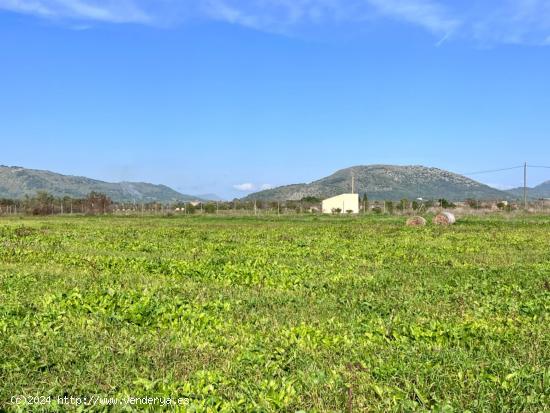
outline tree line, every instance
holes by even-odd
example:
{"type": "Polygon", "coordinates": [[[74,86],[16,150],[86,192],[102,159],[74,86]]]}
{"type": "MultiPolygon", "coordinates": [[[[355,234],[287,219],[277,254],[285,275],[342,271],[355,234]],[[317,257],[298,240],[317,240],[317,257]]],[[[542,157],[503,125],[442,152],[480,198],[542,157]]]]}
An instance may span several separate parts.
{"type": "MultiPolygon", "coordinates": [[[[311,213],[320,212],[322,200],[316,197],[308,196],[300,200],[280,202],[276,201],[250,200],[246,201],[237,199],[230,201],[182,201],[169,203],[153,202],[115,202],[106,194],[98,192],[90,192],[86,197],[57,197],[47,192],[41,191],[32,196],[27,196],[23,199],[18,200],[10,199],[0,199],[0,214],[52,215],[57,214],[82,214],[91,215],[116,213],[133,214],[157,213],[164,214],[194,214],[201,213],[205,214],[226,213],[256,213],[265,212],[281,214],[290,213],[311,213]]],[[[445,199],[429,200],[413,200],[403,199],[399,201],[371,201],[365,194],[360,197],[360,208],[362,213],[383,213],[387,214],[417,212],[433,207],[440,207],[446,209],[451,209],[457,207],[454,203],[445,199]]],[[[465,204],[474,209],[482,208],[484,204],[476,200],[466,200],[465,204]]],[[[512,207],[503,203],[496,204],[500,210],[512,207]]]]}
{"type": "Polygon", "coordinates": [[[39,191],[33,196],[28,195],[21,199],[0,199],[0,213],[5,214],[15,214],[46,215],[70,213],[91,214],[102,214],[112,212],[114,203],[107,195],[97,192],[90,192],[85,198],[79,198],[66,196],[62,197],[57,197],[45,191],[39,191]]]}

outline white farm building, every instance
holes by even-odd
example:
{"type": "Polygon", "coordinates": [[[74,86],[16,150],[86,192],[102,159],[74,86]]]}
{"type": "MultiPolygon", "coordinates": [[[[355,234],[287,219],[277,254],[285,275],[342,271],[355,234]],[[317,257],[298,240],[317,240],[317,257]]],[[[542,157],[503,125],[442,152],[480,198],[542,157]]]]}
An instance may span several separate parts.
{"type": "Polygon", "coordinates": [[[336,213],[339,209],[340,213],[347,213],[349,210],[352,213],[359,213],[359,195],[355,193],[350,193],[346,194],[343,194],[323,200],[322,203],[322,212],[330,214],[336,213]]]}

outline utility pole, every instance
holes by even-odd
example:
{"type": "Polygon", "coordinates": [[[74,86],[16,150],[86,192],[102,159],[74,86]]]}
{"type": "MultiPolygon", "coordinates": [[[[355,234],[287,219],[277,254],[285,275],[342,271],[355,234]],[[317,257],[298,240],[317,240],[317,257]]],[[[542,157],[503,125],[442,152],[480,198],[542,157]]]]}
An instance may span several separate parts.
{"type": "Polygon", "coordinates": [[[526,161],[523,167],[523,205],[526,211],[527,211],[527,163],[526,161]]]}

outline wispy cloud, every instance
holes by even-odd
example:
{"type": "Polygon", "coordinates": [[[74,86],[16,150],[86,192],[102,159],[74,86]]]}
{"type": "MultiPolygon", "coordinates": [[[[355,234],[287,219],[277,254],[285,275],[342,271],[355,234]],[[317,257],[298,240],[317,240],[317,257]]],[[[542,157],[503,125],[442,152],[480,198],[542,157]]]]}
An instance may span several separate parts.
{"type": "Polygon", "coordinates": [[[14,0],[0,0],[0,8],[11,11],[16,12],[32,14],[43,16],[53,16],[55,13],[43,4],[43,2],[38,0],[36,1],[14,0]]]}
{"type": "Polygon", "coordinates": [[[443,4],[425,0],[368,0],[368,2],[374,6],[378,12],[391,17],[418,25],[436,34],[442,34],[447,35],[457,29],[462,23],[458,18],[452,17],[450,12],[443,4]]]}
{"type": "Polygon", "coordinates": [[[151,17],[140,8],[136,1],[128,0],[95,1],[79,0],[0,0],[0,9],[3,9],[15,12],[37,15],[43,17],[91,20],[118,23],[132,22],[137,23],[147,23],[151,22],[151,17]]]}
{"type": "Polygon", "coordinates": [[[261,184],[245,183],[241,183],[243,184],[239,184],[233,185],[233,188],[239,191],[245,192],[249,192],[261,190],[265,190],[272,189],[274,186],[270,184],[261,184]]]}
{"type": "Polygon", "coordinates": [[[43,18],[120,23],[135,23],[156,26],[176,25],[191,19],[207,19],[229,23],[267,32],[290,34],[296,33],[305,27],[332,27],[337,25],[344,30],[386,19],[416,26],[434,35],[437,45],[454,38],[471,39],[484,44],[506,43],[515,44],[550,44],[550,2],[546,0],[466,0],[459,2],[448,0],[160,0],[0,0],[0,9],[39,16],[43,18]]]}
{"type": "Polygon", "coordinates": [[[500,190],[507,190],[515,188],[515,187],[511,185],[507,185],[498,183],[486,183],[486,185],[487,185],[500,190]]]}
{"type": "Polygon", "coordinates": [[[237,190],[239,191],[248,192],[250,192],[256,190],[256,186],[254,184],[250,183],[243,183],[241,184],[237,184],[232,187],[237,190]]]}
{"type": "Polygon", "coordinates": [[[547,45],[550,37],[550,3],[546,0],[503,0],[498,7],[490,8],[485,6],[479,17],[472,19],[471,30],[472,37],[481,42],[491,44],[497,43],[516,44],[547,45]]]}

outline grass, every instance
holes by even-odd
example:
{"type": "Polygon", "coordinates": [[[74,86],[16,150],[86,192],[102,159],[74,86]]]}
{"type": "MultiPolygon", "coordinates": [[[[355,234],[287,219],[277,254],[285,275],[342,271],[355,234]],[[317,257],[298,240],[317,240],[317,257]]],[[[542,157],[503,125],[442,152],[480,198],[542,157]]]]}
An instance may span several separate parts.
{"type": "MultiPolygon", "coordinates": [[[[46,406],[9,404],[11,396],[150,396],[187,397],[189,402],[181,411],[291,411],[342,411],[541,412],[550,410],[550,218],[533,216],[508,219],[492,217],[465,218],[452,227],[406,228],[401,218],[383,217],[341,218],[326,217],[256,218],[180,217],[176,218],[68,217],[0,220],[0,408],[11,411],[74,410],[78,407],[53,403],[46,406]]],[[[113,408],[94,406],[95,411],[113,408]]]]}

